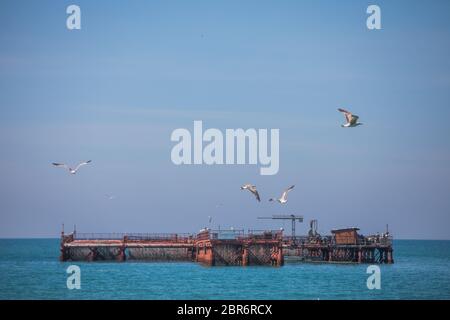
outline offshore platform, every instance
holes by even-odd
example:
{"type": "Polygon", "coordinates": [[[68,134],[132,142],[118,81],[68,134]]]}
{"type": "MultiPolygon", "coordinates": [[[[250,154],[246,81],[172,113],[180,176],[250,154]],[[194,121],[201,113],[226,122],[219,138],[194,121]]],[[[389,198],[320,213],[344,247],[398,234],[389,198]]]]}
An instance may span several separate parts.
{"type": "Polygon", "coordinates": [[[243,266],[258,265],[281,266],[287,261],[317,262],[326,263],[365,263],[390,264],[394,262],[393,255],[393,240],[387,229],[385,233],[368,236],[358,234],[359,228],[350,228],[331,230],[331,235],[321,236],[317,231],[317,220],[311,220],[308,235],[296,236],[295,231],[295,225],[296,221],[302,222],[304,217],[296,215],[276,215],[269,217],[260,217],[261,219],[292,220],[292,231],[290,236],[284,236],[284,229],[276,230],[238,230],[232,229],[220,230],[202,229],[197,234],[127,233],[112,233],[108,234],[90,233],[77,233],[75,229],[70,235],[61,231],[60,254],[60,261],[187,261],[196,262],[209,266],[243,266]]]}

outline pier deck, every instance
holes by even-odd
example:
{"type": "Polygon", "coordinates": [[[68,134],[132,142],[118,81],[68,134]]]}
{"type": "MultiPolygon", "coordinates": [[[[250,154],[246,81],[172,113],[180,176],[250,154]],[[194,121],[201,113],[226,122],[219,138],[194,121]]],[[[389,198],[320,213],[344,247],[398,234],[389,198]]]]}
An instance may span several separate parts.
{"type": "Polygon", "coordinates": [[[353,236],[341,237],[347,230],[338,230],[333,236],[321,237],[284,237],[281,231],[249,231],[245,235],[243,230],[213,230],[205,229],[196,234],[81,234],[74,232],[67,235],[61,234],[60,261],[190,261],[196,262],[210,266],[240,266],[259,265],[282,266],[285,260],[290,261],[341,263],[393,263],[392,237],[382,237],[375,238],[358,236],[354,231],[353,236]]]}

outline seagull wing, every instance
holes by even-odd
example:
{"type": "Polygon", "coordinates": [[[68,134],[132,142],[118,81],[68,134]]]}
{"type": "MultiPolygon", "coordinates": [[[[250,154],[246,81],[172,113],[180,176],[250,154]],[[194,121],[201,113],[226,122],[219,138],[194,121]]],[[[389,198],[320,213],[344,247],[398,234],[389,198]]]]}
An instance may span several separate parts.
{"type": "Polygon", "coordinates": [[[257,200],[260,201],[260,197],[258,192],[256,188],[257,187],[253,185],[249,185],[247,189],[253,194],[254,194],[257,200]]]}
{"type": "Polygon", "coordinates": [[[351,120],[349,121],[351,125],[352,123],[352,125],[356,124],[356,123],[359,118],[357,115],[351,115],[351,120]]]}
{"type": "Polygon", "coordinates": [[[52,163],[53,166],[58,167],[62,167],[68,169],[68,166],[66,164],[60,163],[52,163]]]}
{"type": "Polygon", "coordinates": [[[74,170],[75,171],[77,171],[81,166],[89,164],[91,161],[91,160],[87,161],[86,161],[79,164],[77,166],[74,170]]]}
{"type": "Polygon", "coordinates": [[[258,202],[259,201],[260,202],[261,201],[260,198],[258,191],[255,189],[253,193],[253,190],[252,192],[255,196],[258,202]]]}
{"type": "Polygon", "coordinates": [[[285,199],[287,199],[287,195],[289,191],[293,189],[295,185],[293,185],[291,186],[285,190],[282,194],[281,199],[287,200],[285,199]]]}
{"type": "Polygon", "coordinates": [[[338,108],[339,113],[340,112],[345,114],[344,115],[346,119],[347,123],[351,123],[352,119],[352,113],[344,109],[340,108],[338,108]]]}

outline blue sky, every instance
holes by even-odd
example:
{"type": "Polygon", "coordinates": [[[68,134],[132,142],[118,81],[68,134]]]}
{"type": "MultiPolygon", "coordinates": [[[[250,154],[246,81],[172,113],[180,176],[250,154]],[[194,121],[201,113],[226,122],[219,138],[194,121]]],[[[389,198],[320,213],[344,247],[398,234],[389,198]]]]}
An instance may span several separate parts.
{"type": "MultiPolygon", "coordinates": [[[[450,2],[443,1],[129,1],[1,1],[0,9],[0,237],[50,237],[58,235],[62,222],[86,232],[194,232],[208,224],[208,216],[213,216],[213,226],[264,229],[290,225],[257,220],[257,216],[285,213],[303,214],[306,220],[319,219],[319,232],[328,233],[331,228],[358,226],[364,234],[384,230],[386,222],[396,237],[403,238],[450,239],[450,141],[450,2]],[[259,176],[259,166],[175,166],[170,159],[170,133],[177,128],[192,128],[194,120],[203,120],[204,128],[280,128],[280,172],[274,176],[259,176]],[[74,163],[92,158],[93,164],[72,177],[50,165],[54,161],[74,163]],[[80,5],[82,14],[82,30],[69,31],[66,27],[66,7],[71,4],[80,5]],[[369,4],[379,4],[382,15],[382,30],[369,31],[366,27],[366,9],[369,4]],[[360,116],[364,126],[348,130],[340,127],[344,117],[335,110],[339,107],[348,108],[360,116]],[[266,201],[290,184],[296,184],[284,208],[266,201]],[[259,203],[238,188],[247,181],[258,185],[263,201],[259,203]],[[117,197],[109,202],[104,194],[113,194],[117,197]]],[[[302,234],[308,230],[306,223],[297,228],[302,234]]]]}

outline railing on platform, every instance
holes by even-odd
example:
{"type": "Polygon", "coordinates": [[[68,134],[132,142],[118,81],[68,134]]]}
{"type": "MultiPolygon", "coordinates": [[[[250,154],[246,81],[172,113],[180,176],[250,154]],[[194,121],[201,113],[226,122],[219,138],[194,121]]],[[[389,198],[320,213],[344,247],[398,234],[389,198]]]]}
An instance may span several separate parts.
{"type": "Polygon", "coordinates": [[[250,230],[249,228],[247,235],[243,237],[251,238],[262,239],[268,239],[279,240],[283,238],[282,231],[280,230],[250,230]]]}
{"type": "Polygon", "coordinates": [[[225,240],[232,240],[237,239],[244,236],[244,234],[245,234],[243,229],[227,229],[223,230],[208,230],[210,239],[225,240]]]}
{"type": "Polygon", "coordinates": [[[195,238],[195,235],[188,233],[133,233],[127,235],[127,240],[136,241],[142,240],[145,241],[150,241],[154,240],[156,241],[160,240],[169,241],[177,241],[190,240],[195,238]]]}
{"type": "Polygon", "coordinates": [[[370,236],[358,239],[358,244],[365,245],[378,245],[391,246],[393,242],[393,237],[389,235],[390,236],[382,235],[380,236],[378,235],[374,236],[370,236]]]}
{"type": "Polygon", "coordinates": [[[69,243],[73,241],[74,239],[74,235],[73,233],[69,234],[66,234],[62,233],[61,238],[61,243],[69,243]]]}
{"type": "Polygon", "coordinates": [[[73,239],[76,240],[123,240],[123,239],[126,234],[127,233],[74,233],[73,235],[73,239]]]}
{"type": "Polygon", "coordinates": [[[323,244],[321,245],[330,244],[332,241],[332,236],[316,236],[312,237],[308,236],[283,236],[283,240],[285,243],[298,244],[323,244]]]}
{"type": "MultiPolygon", "coordinates": [[[[282,231],[278,230],[248,230],[247,233],[242,229],[223,229],[217,230],[203,229],[199,234],[183,233],[79,233],[75,232],[67,235],[62,235],[62,242],[64,243],[76,240],[110,240],[133,241],[174,241],[181,242],[185,241],[213,239],[220,240],[233,240],[253,238],[256,239],[282,239],[285,244],[293,244],[297,245],[304,244],[336,245],[334,236],[316,236],[312,237],[308,236],[283,236],[282,231]]],[[[378,235],[374,236],[359,236],[353,245],[378,246],[391,246],[393,242],[393,237],[389,235],[378,235]]]]}
{"type": "Polygon", "coordinates": [[[178,241],[187,240],[195,238],[195,235],[187,233],[131,233],[73,233],[73,240],[123,240],[136,241],[165,240],[165,241],[169,240],[178,241]]]}
{"type": "Polygon", "coordinates": [[[282,239],[282,231],[278,230],[248,230],[247,233],[242,229],[235,229],[231,230],[227,229],[226,230],[220,229],[222,230],[204,230],[198,234],[197,239],[201,239],[226,240],[251,239],[249,238],[258,239],[282,239]]]}

